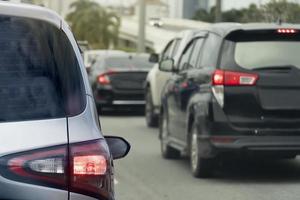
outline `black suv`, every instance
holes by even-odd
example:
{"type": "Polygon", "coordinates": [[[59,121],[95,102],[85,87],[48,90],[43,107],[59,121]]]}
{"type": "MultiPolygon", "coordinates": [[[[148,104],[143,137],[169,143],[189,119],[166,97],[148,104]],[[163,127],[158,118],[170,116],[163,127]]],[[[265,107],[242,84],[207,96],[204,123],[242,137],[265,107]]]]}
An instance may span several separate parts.
{"type": "Polygon", "coordinates": [[[207,30],[200,32],[196,38],[187,45],[178,63],[174,63],[172,59],[162,61],[159,68],[163,71],[172,71],[173,75],[165,86],[162,97],[160,132],[162,155],[166,158],[172,158],[179,157],[182,153],[190,156],[192,173],[197,177],[207,177],[211,175],[217,160],[228,155],[253,155],[268,156],[278,158],[294,158],[300,151],[300,26],[291,25],[261,24],[236,24],[226,23],[214,25],[207,30]]]}

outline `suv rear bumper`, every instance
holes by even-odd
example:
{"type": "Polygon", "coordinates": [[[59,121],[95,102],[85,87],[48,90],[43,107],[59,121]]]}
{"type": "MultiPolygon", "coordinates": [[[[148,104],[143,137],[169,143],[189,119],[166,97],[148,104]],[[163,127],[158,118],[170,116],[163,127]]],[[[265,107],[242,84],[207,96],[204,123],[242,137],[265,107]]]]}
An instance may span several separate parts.
{"type": "Polygon", "coordinates": [[[285,154],[293,154],[295,155],[300,154],[300,136],[213,136],[209,137],[199,137],[200,148],[200,152],[201,156],[206,158],[215,157],[218,155],[225,153],[232,153],[232,155],[243,155],[247,154],[256,155],[264,154],[264,153],[275,156],[285,154]]]}

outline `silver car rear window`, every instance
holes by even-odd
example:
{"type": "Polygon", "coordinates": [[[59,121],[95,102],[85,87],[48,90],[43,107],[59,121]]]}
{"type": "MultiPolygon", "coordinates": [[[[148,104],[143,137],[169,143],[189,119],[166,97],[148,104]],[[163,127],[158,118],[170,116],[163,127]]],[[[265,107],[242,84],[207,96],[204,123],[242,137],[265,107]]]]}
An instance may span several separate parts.
{"type": "Polygon", "coordinates": [[[0,16],[0,115],[0,122],[45,119],[57,118],[79,114],[85,108],[85,95],[83,83],[77,59],[73,49],[69,41],[63,32],[54,26],[42,21],[18,17],[0,16]]]}

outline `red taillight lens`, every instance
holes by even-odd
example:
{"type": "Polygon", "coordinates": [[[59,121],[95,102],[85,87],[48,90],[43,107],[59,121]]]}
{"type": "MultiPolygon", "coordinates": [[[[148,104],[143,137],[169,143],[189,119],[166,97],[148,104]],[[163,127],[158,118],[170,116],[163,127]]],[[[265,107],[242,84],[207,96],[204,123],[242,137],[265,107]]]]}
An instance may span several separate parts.
{"type": "Polygon", "coordinates": [[[110,167],[110,157],[108,148],[104,140],[98,140],[94,141],[72,145],[70,147],[70,154],[71,172],[70,170],[71,183],[70,188],[71,192],[86,194],[98,198],[109,199],[109,190],[112,186],[112,183],[110,175],[112,171],[110,167]]]}
{"type": "Polygon", "coordinates": [[[117,72],[114,70],[110,70],[112,69],[108,70],[107,72],[100,74],[97,78],[98,83],[102,85],[107,85],[111,84],[110,77],[110,75],[114,74],[117,72]]]}
{"type": "Polygon", "coordinates": [[[293,34],[298,33],[298,30],[294,29],[286,29],[282,28],[284,29],[279,29],[278,28],[277,33],[284,34],[293,34]]]}
{"type": "Polygon", "coordinates": [[[1,166],[0,171],[1,175],[9,179],[17,181],[22,182],[56,188],[63,189],[67,189],[67,182],[66,173],[67,169],[66,166],[67,146],[59,146],[55,147],[47,148],[21,153],[15,154],[0,158],[1,166]]]}
{"type": "Polygon", "coordinates": [[[213,75],[212,80],[212,84],[215,85],[224,85],[224,71],[222,70],[216,70],[213,75]]]}
{"type": "Polygon", "coordinates": [[[221,70],[216,70],[213,75],[212,80],[212,84],[215,86],[221,85],[228,86],[250,86],[255,85],[258,79],[258,75],[256,74],[245,73],[229,71],[221,70]]]}
{"type": "Polygon", "coordinates": [[[74,175],[103,175],[106,173],[107,169],[107,162],[105,157],[101,155],[93,155],[89,156],[78,156],[73,158],[74,167],[73,170],[74,175]]]}
{"type": "Polygon", "coordinates": [[[108,75],[106,74],[101,74],[103,75],[99,75],[98,78],[98,83],[102,85],[109,85],[110,84],[110,80],[108,75]]]}
{"type": "Polygon", "coordinates": [[[95,197],[99,199],[110,199],[112,194],[111,194],[113,182],[111,177],[112,171],[110,163],[111,162],[108,147],[103,139],[86,142],[59,146],[14,154],[0,158],[0,172],[1,176],[14,181],[23,182],[30,184],[39,185],[66,190],[73,192],[95,197]]]}

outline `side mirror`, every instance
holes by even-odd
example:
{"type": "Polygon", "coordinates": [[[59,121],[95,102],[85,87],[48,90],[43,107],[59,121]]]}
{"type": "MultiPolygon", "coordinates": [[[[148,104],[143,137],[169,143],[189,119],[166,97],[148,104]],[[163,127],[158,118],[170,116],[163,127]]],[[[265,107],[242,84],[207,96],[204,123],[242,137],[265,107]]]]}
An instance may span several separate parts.
{"type": "Polygon", "coordinates": [[[150,54],[149,61],[149,62],[154,63],[158,63],[159,61],[159,54],[152,53],[154,54],[150,54]]]}
{"type": "Polygon", "coordinates": [[[126,156],[129,152],[131,147],[129,143],[124,139],[120,137],[106,136],[105,137],[105,138],[111,153],[114,160],[122,158],[126,156]]]}
{"type": "Polygon", "coordinates": [[[160,70],[166,72],[171,72],[173,71],[174,61],[173,59],[167,59],[162,61],[161,60],[159,67],[160,70]]]}

